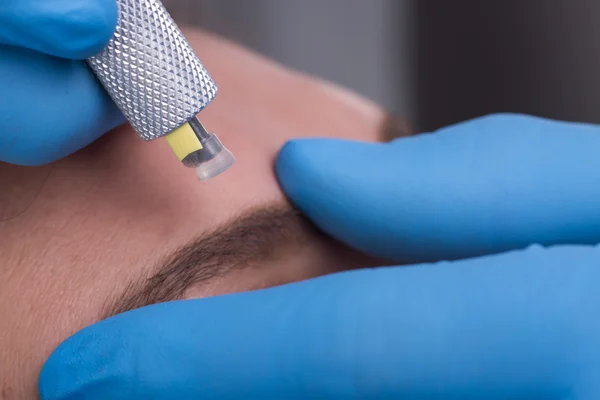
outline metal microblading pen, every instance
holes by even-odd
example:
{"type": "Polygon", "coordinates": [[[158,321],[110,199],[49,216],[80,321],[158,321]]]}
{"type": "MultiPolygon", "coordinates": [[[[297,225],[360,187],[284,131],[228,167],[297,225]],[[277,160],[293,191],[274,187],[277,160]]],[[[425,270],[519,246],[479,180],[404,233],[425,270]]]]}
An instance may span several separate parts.
{"type": "Polygon", "coordinates": [[[199,180],[208,180],[218,175],[234,164],[235,158],[223,145],[215,134],[207,131],[197,118],[198,114],[215,98],[218,88],[187,40],[165,8],[159,0],[117,0],[119,15],[115,34],[103,51],[87,60],[89,65],[110,96],[125,116],[140,138],[147,141],[165,138],[178,158],[187,167],[196,168],[199,180]]]}

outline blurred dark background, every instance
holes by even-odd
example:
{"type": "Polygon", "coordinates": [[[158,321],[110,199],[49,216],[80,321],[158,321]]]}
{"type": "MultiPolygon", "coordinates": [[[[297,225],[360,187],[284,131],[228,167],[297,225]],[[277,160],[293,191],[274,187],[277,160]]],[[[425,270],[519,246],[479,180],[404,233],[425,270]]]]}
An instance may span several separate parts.
{"type": "Polygon", "coordinates": [[[466,119],[493,112],[519,112],[559,119],[600,123],[600,26],[600,3],[592,0],[505,0],[501,2],[470,0],[441,1],[435,0],[165,0],[166,4],[179,22],[196,24],[237,41],[294,68],[322,77],[351,88],[398,115],[410,118],[419,130],[430,130],[466,119]]]}

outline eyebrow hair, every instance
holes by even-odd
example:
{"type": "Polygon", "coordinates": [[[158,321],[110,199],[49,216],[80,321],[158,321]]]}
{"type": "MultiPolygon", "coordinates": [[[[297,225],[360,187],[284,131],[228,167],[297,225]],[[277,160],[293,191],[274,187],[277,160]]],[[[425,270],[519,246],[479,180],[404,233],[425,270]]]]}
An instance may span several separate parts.
{"type": "MultiPolygon", "coordinates": [[[[167,255],[151,270],[156,272],[147,279],[139,279],[131,282],[117,298],[110,301],[105,305],[102,319],[131,310],[154,304],[182,299],[188,289],[196,285],[224,275],[234,270],[243,269],[254,263],[268,261],[275,258],[279,252],[291,246],[299,246],[306,242],[311,235],[324,235],[296,209],[287,204],[270,206],[251,210],[229,221],[215,230],[194,239],[189,243],[167,255]]],[[[413,135],[412,129],[405,119],[386,113],[378,131],[379,140],[386,141],[413,135]]]]}
{"type": "Polygon", "coordinates": [[[119,296],[108,303],[104,308],[103,319],[131,310],[154,304],[182,299],[187,289],[201,283],[224,275],[234,270],[245,268],[257,262],[262,262],[274,259],[284,249],[288,249],[292,246],[299,246],[307,242],[312,235],[322,235],[299,211],[288,205],[275,205],[249,211],[233,219],[210,233],[202,235],[163,258],[153,270],[154,274],[147,279],[141,279],[131,282],[119,296]]]}

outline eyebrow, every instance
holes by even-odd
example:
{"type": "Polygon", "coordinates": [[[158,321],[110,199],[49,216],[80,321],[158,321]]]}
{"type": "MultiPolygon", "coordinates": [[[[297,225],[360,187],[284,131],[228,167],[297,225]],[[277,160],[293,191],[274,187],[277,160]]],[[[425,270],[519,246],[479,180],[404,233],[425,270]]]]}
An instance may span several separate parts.
{"type": "MultiPolygon", "coordinates": [[[[212,232],[200,236],[166,256],[151,270],[156,272],[147,279],[139,279],[130,283],[123,292],[104,307],[103,318],[154,304],[182,299],[189,288],[227,274],[232,271],[245,268],[255,263],[273,260],[281,250],[304,244],[311,235],[324,235],[297,210],[285,203],[285,205],[273,205],[249,211],[226,223],[212,232]]],[[[379,128],[378,135],[382,142],[413,135],[412,129],[405,119],[387,113],[379,128]]]]}
{"type": "Polygon", "coordinates": [[[159,303],[182,299],[189,288],[236,270],[245,268],[258,263],[274,259],[284,249],[288,249],[292,246],[300,246],[308,241],[309,237],[321,234],[299,211],[288,205],[275,205],[249,211],[233,219],[211,233],[202,235],[163,258],[151,271],[155,271],[149,278],[132,281],[119,296],[108,303],[103,312],[104,318],[138,308],[159,303]]]}

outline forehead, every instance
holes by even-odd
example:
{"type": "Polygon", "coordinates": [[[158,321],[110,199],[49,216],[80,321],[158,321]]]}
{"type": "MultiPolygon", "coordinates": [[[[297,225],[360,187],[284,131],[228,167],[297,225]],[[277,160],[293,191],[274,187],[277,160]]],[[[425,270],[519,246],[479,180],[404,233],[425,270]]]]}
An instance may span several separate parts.
{"type": "MultiPolygon", "coordinates": [[[[280,146],[289,138],[311,136],[334,136],[376,141],[382,117],[380,111],[371,104],[322,83],[288,71],[236,46],[211,37],[192,32],[188,36],[221,87],[219,96],[200,116],[208,129],[214,129],[237,157],[237,164],[222,176],[202,184],[196,181],[193,171],[182,167],[164,141],[141,142],[128,126],[116,130],[86,149],[43,170],[32,170],[22,178],[24,188],[36,186],[30,192],[33,201],[25,213],[0,225],[4,240],[0,252],[27,261],[29,266],[64,266],[70,278],[62,285],[66,293],[79,294],[78,280],[94,280],[99,297],[128,275],[140,274],[133,265],[145,266],[170,249],[246,210],[265,204],[285,201],[273,172],[273,162],[280,146]]],[[[47,269],[37,269],[35,273],[45,277],[47,269]]],[[[19,206],[27,202],[19,200],[19,206]]]]}
{"type": "Polygon", "coordinates": [[[194,172],[183,167],[163,140],[147,143],[140,141],[128,126],[117,129],[86,149],[43,170],[30,170],[21,179],[23,186],[37,185],[29,197],[33,200],[24,213],[7,221],[0,221],[0,258],[4,265],[0,271],[0,312],[8,326],[20,327],[18,336],[0,332],[0,343],[8,343],[16,359],[30,353],[40,364],[46,353],[69,334],[97,320],[110,294],[120,293],[131,280],[146,276],[159,258],[197,236],[247,210],[284,200],[273,172],[273,162],[280,147],[286,140],[297,137],[315,136],[342,137],[365,140],[376,140],[382,117],[381,112],[371,104],[316,81],[287,71],[237,47],[207,36],[191,33],[188,37],[220,86],[218,98],[200,115],[208,130],[214,130],[237,158],[237,164],[222,176],[205,183],[197,183],[194,172]],[[39,346],[40,353],[31,351],[32,342],[39,346]]]}

